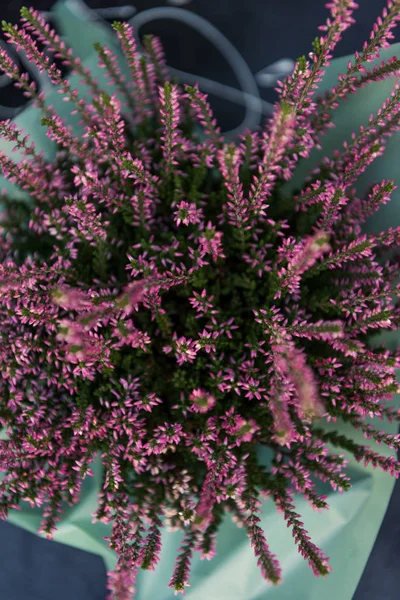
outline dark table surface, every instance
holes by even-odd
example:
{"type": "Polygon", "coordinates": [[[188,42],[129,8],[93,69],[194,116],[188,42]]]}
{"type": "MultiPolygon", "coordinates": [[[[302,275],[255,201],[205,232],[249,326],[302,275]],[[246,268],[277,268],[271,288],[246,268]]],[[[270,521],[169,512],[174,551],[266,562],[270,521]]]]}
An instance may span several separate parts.
{"type": "MultiPolygon", "coordinates": [[[[218,30],[240,53],[248,66],[261,98],[272,103],[275,97],[273,87],[266,80],[272,71],[271,65],[282,59],[294,59],[310,51],[311,42],[317,34],[317,28],[326,18],[325,2],[321,0],[157,0],[137,0],[133,2],[118,0],[89,0],[87,5],[109,22],[117,18],[136,16],[143,23],[141,33],[152,32],[160,36],[165,46],[169,64],[174,67],[234,87],[238,87],[236,70],[230,68],[211,42],[185,22],[161,18],[154,13],[151,21],[146,10],[171,6],[179,7],[198,15],[214,25],[218,30]],[[267,78],[259,75],[266,68],[267,78]]],[[[104,600],[106,576],[104,563],[101,558],[73,548],[41,539],[8,523],[0,522],[0,600],[104,600]]],[[[398,600],[400,583],[400,483],[396,482],[394,491],[377,539],[353,600],[398,600]]],[[[368,0],[357,11],[357,24],[344,34],[344,38],[337,47],[336,56],[342,56],[358,50],[368,35],[375,18],[383,8],[384,2],[380,0],[368,0]]],[[[237,127],[244,117],[244,107],[230,103],[227,111],[227,101],[213,93],[211,100],[216,115],[226,131],[237,127]]],[[[30,4],[39,10],[48,11],[53,3],[47,0],[8,0],[1,4],[0,18],[16,23],[21,6],[30,4]]],[[[13,92],[10,86],[0,87],[0,118],[12,117],[23,105],[22,97],[13,92]]]]}

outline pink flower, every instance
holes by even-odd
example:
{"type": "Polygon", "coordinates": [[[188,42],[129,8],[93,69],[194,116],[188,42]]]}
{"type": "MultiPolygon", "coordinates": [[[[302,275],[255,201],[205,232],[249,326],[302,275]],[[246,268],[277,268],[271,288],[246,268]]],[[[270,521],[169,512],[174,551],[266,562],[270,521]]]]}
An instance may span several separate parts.
{"type": "Polygon", "coordinates": [[[193,308],[195,308],[199,314],[195,318],[199,318],[204,315],[208,314],[213,315],[218,314],[218,312],[214,307],[212,301],[215,297],[212,295],[207,295],[207,290],[203,289],[201,293],[195,292],[193,293],[193,297],[189,298],[189,301],[193,308]]]}
{"type": "Polygon", "coordinates": [[[286,289],[292,293],[296,292],[299,288],[300,284],[301,276],[304,273],[314,265],[316,261],[331,249],[329,244],[327,235],[323,231],[319,231],[313,235],[307,237],[291,249],[290,258],[286,268],[281,268],[278,272],[278,276],[280,280],[279,285],[279,290],[274,297],[279,299],[281,295],[281,290],[286,289]]]}
{"type": "Polygon", "coordinates": [[[93,298],[87,293],[82,290],[75,288],[68,288],[63,286],[53,290],[53,298],[54,302],[64,309],[67,310],[74,310],[93,309],[93,298]]]}
{"type": "Polygon", "coordinates": [[[185,225],[194,224],[201,222],[202,214],[201,209],[198,209],[195,203],[189,203],[185,201],[181,201],[174,212],[175,221],[178,226],[182,223],[185,225]]]}
{"type": "Polygon", "coordinates": [[[260,426],[256,423],[254,419],[250,419],[246,420],[247,419],[240,418],[236,424],[236,429],[235,434],[238,439],[242,442],[250,442],[253,438],[254,434],[259,430],[260,430],[260,426]]]}
{"type": "Polygon", "coordinates": [[[133,281],[127,285],[124,289],[123,293],[117,298],[116,303],[117,307],[121,309],[126,314],[131,313],[138,305],[143,299],[146,288],[144,281],[133,281]]]}
{"type": "Polygon", "coordinates": [[[180,135],[178,130],[178,126],[180,119],[180,110],[178,86],[166,81],[163,87],[159,87],[160,107],[160,115],[164,130],[161,137],[163,154],[165,160],[167,172],[173,165],[178,163],[177,158],[180,145],[180,135]]]}
{"type": "Polygon", "coordinates": [[[208,222],[206,229],[202,235],[199,240],[201,249],[205,252],[211,255],[214,261],[216,261],[220,258],[227,258],[223,253],[222,240],[223,233],[219,231],[216,231],[211,222],[208,222]]]}
{"type": "Polygon", "coordinates": [[[214,396],[206,391],[201,389],[194,389],[189,396],[189,400],[192,402],[191,409],[193,412],[204,413],[208,412],[216,405],[216,400],[214,396]]]}
{"type": "MultiPolygon", "coordinates": [[[[196,357],[198,350],[194,341],[183,336],[177,338],[174,334],[174,343],[175,353],[177,360],[177,364],[181,365],[186,362],[193,363],[196,357]]],[[[168,348],[165,349],[167,352],[168,348]]]]}

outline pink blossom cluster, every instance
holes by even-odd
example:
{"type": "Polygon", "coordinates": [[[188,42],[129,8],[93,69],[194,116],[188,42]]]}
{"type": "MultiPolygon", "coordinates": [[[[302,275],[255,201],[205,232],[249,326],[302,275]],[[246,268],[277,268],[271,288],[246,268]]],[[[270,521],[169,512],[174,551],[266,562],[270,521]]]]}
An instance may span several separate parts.
{"type": "Polygon", "coordinates": [[[283,195],[282,188],[298,162],[307,157],[331,123],[331,113],[342,99],[370,82],[398,75],[399,63],[393,58],[368,71],[368,65],[390,41],[400,13],[399,0],[389,0],[367,41],[330,93],[316,97],[315,90],[343,33],[352,23],[357,4],[351,0],[334,0],[327,5],[329,15],[308,59],[300,57],[291,75],[278,86],[279,96],[273,115],[260,133],[247,131],[236,141],[226,142],[206,96],[198,88],[172,83],[160,43],[155,37],[145,36],[141,53],[130,24],[113,23],[131,79],[123,75],[115,51],[96,43],[99,65],[115,91],[108,94],[35,9],[22,9],[22,25],[2,24],[9,43],[24,51],[38,69],[46,71],[56,89],[78,117],[84,134],[79,135],[54,110],[5,51],[0,47],[0,67],[42,113],[42,124],[57,146],[55,160],[47,161],[26,133],[9,121],[0,122],[0,135],[19,150],[19,163],[0,152],[1,174],[26,192],[26,203],[3,194],[0,221],[0,379],[2,439],[0,443],[0,516],[4,518],[24,500],[43,509],[42,532],[51,537],[62,517],[63,503],[78,504],[83,480],[93,475],[92,462],[100,455],[104,475],[94,519],[113,525],[108,544],[118,555],[117,567],[109,576],[110,600],[130,600],[141,569],[154,571],[160,559],[162,527],[184,530],[183,539],[169,583],[178,595],[190,585],[190,565],[194,552],[210,561],[218,549],[218,530],[227,510],[245,531],[264,579],[278,585],[283,572],[261,525],[262,497],[273,503],[290,526],[295,543],[316,576],[330,573],[328,557],[312,542],[294,505],[294,494],[303,495],[315,510],[327,509],[326,495],[320,493],[319,480],[341,493],[350,488],[346,454],[398,477],[400,464],[394,456],[381,455],[373,442],[398,450],[400,437],[379,430],[371,420],[376,417],[399,422],[400,414],[390,403],[398,388],[396,376],[400,355],[375,343],[372,334],[397,330],[400,319],[398,272],[400,227],[367,235],[361,226],[392,198],[394,181],[374,181],[360,198],[353,187],[369,165],[384,152],[387,138],[399,129],[400,91],[398,82],[378,111],[340,148],[319,163],[292,199],[283,195]],[[88,93],[75,89],[43,49],[43,45],[84,81],[88,93]],[[363,445],[323,423],[347,423],[367,439],[363,445]],[[257,449],[267,447],[272,455],[269,466],[258,458],[257,449]]]}

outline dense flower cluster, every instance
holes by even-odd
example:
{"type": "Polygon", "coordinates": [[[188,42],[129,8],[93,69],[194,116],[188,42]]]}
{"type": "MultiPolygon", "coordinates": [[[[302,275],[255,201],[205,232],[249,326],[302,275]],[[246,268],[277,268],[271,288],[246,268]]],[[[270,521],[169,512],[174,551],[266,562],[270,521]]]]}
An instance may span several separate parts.
{"type": "Polygon", "coordinates": [[[8,40],[44,71],[80,119],[84,134],[76,135],[0,47],[0,67],[42,112],[47,134],[58,145],[55,159],[49,163],[12,121],[0,123],[1,136],[13,142],[23,157],[19,163],[0,153],[1,172],[29,194],[26,204],[2,197],[0,264],[1,405],[0,423],[8,437],[0,442],[0,469],[6,473],[0,484],[0,512],[2,517],[24,500],[43,508],[42,530],[50,537],[62,515],[62,502],[79,503],[81,485],[95,456],[100,453],[105,475],[95,518],[114,525],[109,542],[118,554],[118,565],[108,580],[112,599],[130,599],[139,569],[154,569],[159,559],[162,527],[182,528],[185,533],[169,586],[179,593],[189,585],[191,557],[195,551],[210,560],[215,553],[216,534],[226,509],[246,531],[264,577],[276,585],[281,579],[281,569],[260,526],[261,496],[268,496],[289,523],[296,545],[317,576],[329,573],[328,558],[311,541],[294,507],[294,494],[302,494],[316,510],[327,508],[326,497],[318,494],[316,482],[321,479],[340,491],[350,488],[344,455],[331,453],[328,443],[349,451],[358,459],[399,476],[400,464],[334,431],[326,431],[321,422],[345,420],[370,438],[397,450],[400,438],[375,429],[368,421],[374,416],[399,421],[399,413],[388,404],[398,387],[395,372],[400,356],[370,342],[369,334],[399,328],[398,279],[400,227],[369,236],[362,232],[363,222],[391,197],[394,181],[375,182],[363,198],[357,198],[352,185],[384,148],[387,139],[400,125],[400,87],[397,83],[377,114],[330,158],[323,161],[294,195],[285,194],[283,185],[331,124],[332,109],[357,88],[400,73],[400,62],[394,58],[370,69],[369,65],[388,44],[400,15],[400,1],[390,0],[367,41],[330,93],[317,97],[315,91],[342,33],[353,23],[354,1],[334,0],[327,5],[330,15],[308,58],[300,57],[291,75],[278,85],[279,96],[273,116],[261,132],[245,132],[237,143],[226,143],[201,90],[170,81],[159,40],[148,36],[140,52],[129,24],[114,23],[131,77],[128,81],[111,49],[95,44],[100,64],[117,92],[109,95],[34,9],[22,9],[22,26],[2,24],[8,40]],[[62,64],[79,74],[91,94],[82,96],[62,73],[62,64]],[[259,446],[271,448],[273,459],[268,466],[257,459],[259,446]]]}

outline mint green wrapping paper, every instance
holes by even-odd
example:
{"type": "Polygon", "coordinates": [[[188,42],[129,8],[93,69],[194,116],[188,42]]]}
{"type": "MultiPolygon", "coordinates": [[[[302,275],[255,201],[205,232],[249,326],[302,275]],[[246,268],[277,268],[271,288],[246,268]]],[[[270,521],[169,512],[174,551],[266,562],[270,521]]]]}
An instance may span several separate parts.
{"type": "MultiPolygon", "coordinates": [[[[328,495],[329,511],[314,512],[302,498],[297,498],[296,506],[313,541],[329,555],[333,572],[325,579],[317,579],[297,551],[289,529],[271,501],[263,502],[262,524],[273,553],[277,555],[282,564],[284,581],[277,589],[268,585],[261,576],[245,533],[234,524],[229,515],[225,519],[217,537],[217,555],[212,561],[201,561],[197,554],[192,561],[191,585],[185,593],[188,600],[320,600],[351,600],[369,556],[387,507],[396,480],[388,474],[359,464],[350,456],[348,471],[354,487],[348,492],[341,495],[322,483],[319,491],[328,495]]],[[[92,466],[94,476],[85,479],[79,504],[73,507],[66,505],[63,517],[54,536],[54,540],[102,556],[108,569],[115,567],[116,557],[103,538],[111,533],[111,526],[92,522],[92,514],[96,511],[98,493],[101,488],[102,469],[99,456],[92,466]]],[[[325,136],[322,152],[313,152],[309,160],[299,168],[294,179],[287,187],[288,192],[294,189],[322,153],[329,154],[363,124],[367,123],[369,115],[377,110],[392,89],[393,80],[371,84],[353,95],[336,110],[334,121],[337,126],[325,136]]],[[[88,14],[79,11],[75,2],[61,2],[53,8],[60,31],[74,51],[95,74],[106,90],[111,89],[98,66],[91,44],[96,41],[111,46],[120,56],[122,68],[127,68],[111,32],[98,22],[88,19],[88,14]]],[[[167,588],[182,534],[163,530],[161,560],[155,572],[140,572],[137,584],[136,600],[172,600],[174,593],[167,588]]],[[[400,162],[400,137],[398,133],[388,140],[385,156],[378,158],[359,181],[358,188],[361,193],[369,183],[385,179],[398,179],[398,166],[400,162]]],[[[40,113],[30,105],[15,120],[31,137],[49,159],[54,154],[54,148],[40,124],[40,113]]],[[[368,230],[375,231],[400,224],[400,190],[396,189],[390,204],[383,207],[368,225],[368,230]]],[[[41,510],[23,502],[20,510],[10,511],[9,521],[36,534],[41,522],[41,510]]],[[[349,57],[333,60],[321,85],[321,90],[329,88],[335,83],[337,75],[345,70],[349,57]]],[[[55,107],[58,113],[76,127],[77,119],[69,115],[70,108],[55,91],[48,94],[47,102],[55,107]]],[[[347,425],[323,424],[326,429],[337,429],[361,443],[366,443],[364,436],[347,425]]],[[[1,178],[0,188],[15,193],[22,199],[26,194],[1,178]]],[[[397,425],[376,419],[376,425],[390,433],[397,433],[397,425]]],[[[381,59],[400,54],[400,43],[382,52],[381,59]]],[[[11,145],[1,139],[0,148],[18,162],[18,153],[11,154],[11,145]]],[[[393,452],[370,441],[371,448],[388,456],[393,452]]],[[[382,335],[383,341],[391,346],[397,342],[398,335],[382,335]]],[[[84,91],[77,76],[70,79],[84,91]]],[[[400,406],[399,397],[395,398],[396,405],[400,406]]]]}

